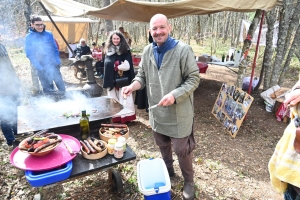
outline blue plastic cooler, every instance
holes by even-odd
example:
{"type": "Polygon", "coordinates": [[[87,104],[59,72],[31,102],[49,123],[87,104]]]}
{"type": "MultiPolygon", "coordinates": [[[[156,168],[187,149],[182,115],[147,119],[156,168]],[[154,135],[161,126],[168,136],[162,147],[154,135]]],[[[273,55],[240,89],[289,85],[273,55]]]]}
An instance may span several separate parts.
{"type": "Polygon", "coordinates": [[[137,167],[137,172],[138,186],[141,193],[143,193],[144,197],[145,200],[171,200],[171,195],[170,191],[171,187],[170,179],[166,166],[164,162],[161,158],[156,158],[154,159],[142,160],[138,162],[137,167]]]}

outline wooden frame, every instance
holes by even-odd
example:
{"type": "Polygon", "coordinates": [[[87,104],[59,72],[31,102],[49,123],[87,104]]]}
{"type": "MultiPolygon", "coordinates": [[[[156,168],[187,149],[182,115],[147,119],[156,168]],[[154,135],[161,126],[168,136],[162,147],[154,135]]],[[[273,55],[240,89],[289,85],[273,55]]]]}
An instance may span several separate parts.
{"type": "Polygon", "coordinates": [[[224,127],[231,137],[235,138],[246,115],[254,99],[254,98],[241,89],[236,87],[236,86],[225,83],[223,83],[215,103],[212,110],[212,113],[224,127]]]}

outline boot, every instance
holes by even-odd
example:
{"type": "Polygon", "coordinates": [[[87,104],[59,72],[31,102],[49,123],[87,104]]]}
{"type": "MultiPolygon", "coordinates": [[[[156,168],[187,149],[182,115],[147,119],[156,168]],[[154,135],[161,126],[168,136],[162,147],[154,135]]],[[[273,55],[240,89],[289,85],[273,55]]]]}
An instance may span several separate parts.
{"type": "Polygon", "coordinates": [[[167,168],[169,175],[169,177],[174,177],[175,175],[174,167],[169,167],[167,168]]]}
{"type": "Polygon", "coordinates": [[[184,182],[183,193],[183,199],[186,200],[193,200],[195,198],[195,194],[194,183],[192,182],[184,182]]]}

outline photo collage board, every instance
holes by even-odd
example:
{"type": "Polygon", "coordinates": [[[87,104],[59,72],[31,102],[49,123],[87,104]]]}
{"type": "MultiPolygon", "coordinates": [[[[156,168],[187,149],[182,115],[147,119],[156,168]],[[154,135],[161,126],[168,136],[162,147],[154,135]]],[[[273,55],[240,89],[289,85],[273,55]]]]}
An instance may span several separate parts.
{"type": "Polygon", "coordinates": [[[246,115],[254,99],[254,98],[241,89],[236,87],[236,86],[224,83],[222,85],[216,101],[213,107],[212,113],[224,127],[233,138],[235,138],[246,115]]]}

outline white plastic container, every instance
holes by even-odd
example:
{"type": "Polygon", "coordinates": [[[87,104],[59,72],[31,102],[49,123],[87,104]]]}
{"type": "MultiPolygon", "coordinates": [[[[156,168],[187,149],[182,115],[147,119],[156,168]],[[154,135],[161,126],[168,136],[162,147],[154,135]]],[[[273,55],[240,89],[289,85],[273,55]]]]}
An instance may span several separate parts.
{"type": "Polygon", "coordinates": [[[127,149],[126,144],[126,138],[122,136],[118,137],[117,141],[122,143],[123,145],[124,152],[126,152],[126,147],[127,149]]]}
{"type": "Polygon", "coordinates": [[[167,200],[171,199],[170,191],[171,187],[170,177],[169,177],[168,173],[167,168],[164,162],[161,158],[156,158],[154,159],[142,160],[138,162],[137,167],[137,173],[138,187],[141,193],[143,193],[146,200],[160,200],[162,199],[167,200]]]}

